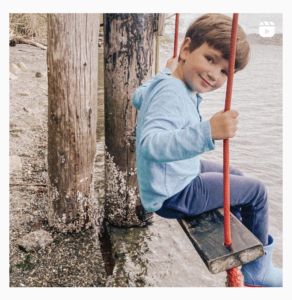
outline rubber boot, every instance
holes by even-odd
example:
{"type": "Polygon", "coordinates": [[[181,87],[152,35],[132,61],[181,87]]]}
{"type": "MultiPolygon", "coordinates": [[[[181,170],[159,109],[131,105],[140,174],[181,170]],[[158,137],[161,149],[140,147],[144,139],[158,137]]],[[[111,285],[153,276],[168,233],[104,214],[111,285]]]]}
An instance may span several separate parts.
{"type": "Polygon", "coordinates": [[[268,245],[263,247],[264,249],[265,255],[249,263],[243,265],[241,270],[244,277],[244,285],[250,287],[283,287],[283,278],[282,269],[274,267],[272,263],[272,257],[274,242],[273,237],[269,235],[268,240],[268,245]]]}

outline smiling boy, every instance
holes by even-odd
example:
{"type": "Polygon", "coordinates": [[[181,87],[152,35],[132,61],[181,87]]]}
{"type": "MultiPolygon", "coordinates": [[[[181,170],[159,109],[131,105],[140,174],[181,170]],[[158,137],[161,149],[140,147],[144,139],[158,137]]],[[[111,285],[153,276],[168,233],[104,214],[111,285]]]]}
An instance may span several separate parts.
{"type": "Polygon", "coordinates": [[[183,42],[181,51],[180,56],[180,60],[184,61],[184,63],[180,63],[178,69],[177,67],[171,76],[175,77],[181,80],[196,94],[197,92],[204,93],[212,91],[217,89],[221,87],[225,82],[227,78],[228,60],[222,57],[222,53],[219,51],[209,46],[207,42],[205,42],[199,47],[193,51],[190,50],[191,46],[191,40],[188,36],[183,42]]]}
{"type": "MultiPolygon", "coordinates": [[[[132,99],[134,105],[140,112],[137,127],[137,138],[136,142],[138,182],[141,200],[145,209],[166,218],[180,218],[196,215],[223,206],[223,166],[219,164],[200,159],[200,154],[215,149],[215,140],[232,138],[236,135],[238,120],[238,112],[234,110],[217,112],[208,120],[203,121],[199,109],[202,98],[201,94],[213,91],[221,87],[227,80],[228,65],[232,19],[224,15],[218,14],[206,14],[194,21],[189,27],[182,45],[176,68],[171,67],[177,62],[169,59],[167,66],[173,70],[165,69],[136,90],[132,99]]],[[[242,270],[246,286],[282,286],[282,269],[275,268],[271,261],[273,246],[273,239],[268,233],[268,197],[266,188],[260,180],[243,176],[242,172],[230,166],[230,196],[231,210],[242,222],[263,244],[267,255],[243,266],[242,270]]],[[[235,72],[241,70],[247,65],[250,55],[250,47],[245,34],[238,25],[235,72]]]]}

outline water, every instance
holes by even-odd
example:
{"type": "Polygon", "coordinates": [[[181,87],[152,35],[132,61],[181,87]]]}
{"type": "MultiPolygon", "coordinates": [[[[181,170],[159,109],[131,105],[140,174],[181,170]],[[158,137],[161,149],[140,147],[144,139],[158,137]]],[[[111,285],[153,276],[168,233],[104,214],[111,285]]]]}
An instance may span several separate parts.
{"type": "MultiPolygon", "coordinates": [[[[282,247],[281,243],[282,231],[282,145],[283,141],[282,136],[282,47],[272,46],[252,46],[252,57],[250,62],[246,69],[235,75],[232,102],[232,109],[236,109],[240,113],[239,120],[239,128],[236,137],[230,141],[230,164],[241,169],[246,176],[258,178],[264,182],[268,189],[270,203],[271,215],[270,222],[271,226],[270,230],[271,234],[275,236],[278,250],[281,251],[282,247]]],[[[224,107],[225,95],[225,89],[205,95],[201,108],[201,111],[205,118],[210,118],[212,114],[224,107]]],[[[216,142],[216,150],[205,154],[201,157],[209,159],[222,163],[223,142],[216,142]]]]}
{"type": "MultiPolygon", "coordinates": [[[[267,185],[270,201],[270,233],[275,237],[274,264],[278,267],[282,267],[282,124],[282,47],[272,46],[252,46],[252,56],[249,65],[242,71],[235,75],[231,108],[239,111],[239,130],[235,138],[230,140],[230,164],[242,170],[248,176],[261,179],[267,185]]],[[[216,275],[210,274],[176,220],[167,220],[154,215],[154,224],[145,228],[138,228],[124,229],[108,227],[112,242],[113,252],[116,265],[112,276],[108,277],[108,286],[158,286],[195,287],[202,286],[209,287],[224,286],[226,276],[224,272],[216,275]]],[[[204,99],[200,107],[203,119],[208,119],[218,111],[224,109],[225,93],[226,85],[219,90],[203,95],[204,99]]],[[[103,107],[103,98],[102,77],[100,77],[99,86],[99,120],[97,140],[101,148],[104,142],[103,107]]],[[[216,140],[216,150],[205,154],[201,157],[222,163],[223,142],[216,140]]],[[[168,58],[172,55],[172,47],[164,45],[161,49],[160,58],[160,70],[164,67],[168,58]]],[[[103,72],[102,66],[103,62],[102,54],[100,54],[99,67],[99,75],[103,72]]],[[[103,178],[100,179],[100,192],[104,186],[103,178]]],[[[102,191],[99,198],[103,201],[102,191]]]]}

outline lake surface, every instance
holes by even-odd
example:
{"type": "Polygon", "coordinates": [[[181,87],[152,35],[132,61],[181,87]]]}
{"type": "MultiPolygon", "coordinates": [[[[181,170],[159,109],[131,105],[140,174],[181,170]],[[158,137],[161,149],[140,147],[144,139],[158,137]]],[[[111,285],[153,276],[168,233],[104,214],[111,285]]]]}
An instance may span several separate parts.
{"type": "MultiPolygon", "coordinates": [[[[231,109],[239,110],[239,128],[236,137],[230,140],[230,164],[240,169],[248,176],[261,179],[267,186],[270,202],[270,233],[275,237],[275,244],[273,260],[277,267],[282,267],[282,146],[283,142],[282,127],[282,47],[272,46],[255,46],[251,46],[252,52],[251,61],[244,70],[235,75],[234,79],[231,109]]],[[[213,287],[224,286],[226,275],[222,273],[215,275],[210,274],[185,235],[176,220],[166,220],[154,214],[154,224],[145,228],[120,229],[109,226],[109,231],[113,245],[113,250],[116,264],[113,276],[108,277],[108,286],[162,286],[193,287],[200,286],[213,287]]],[[[204,94],[200,109],[203,119],[208,119],[216,112],[224,109],[226,85],[213,93],[204,94]]],[[[103,80],[103,56],[101,52],[99,62],[99,114],[97,140],[99,144],[104,143],[103,107],[104,103],[103,80]]],[[[223,163],[223,141],[216,141],[216,149],[201,156],[201,158],[223,163]]],[[[172,54],[172,45],[164,46],[160,49],[160,69],[164,68],[167,60],[172,54]]],[[[100,178],[101,182],[100,186],[101,190],[103,186],[103,178],[100,178]]],[[[103,193],[101,192],[100,197],[102,202],[103,193]]]]}

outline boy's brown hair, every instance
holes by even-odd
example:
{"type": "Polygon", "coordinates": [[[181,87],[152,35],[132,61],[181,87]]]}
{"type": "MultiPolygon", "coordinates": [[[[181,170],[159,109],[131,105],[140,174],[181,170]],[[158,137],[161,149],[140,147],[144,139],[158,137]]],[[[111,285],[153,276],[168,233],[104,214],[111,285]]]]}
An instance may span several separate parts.
{"type": "MultiPolygon", "coordinates": [[[[193,22],[189,27],[186,33],[185,38],[189,37],[191,39],[190,46],[190,52],[191,52],[200,47],[205,41],[211,47],[222,52],[223,58],[229,60],[230,46],[231,33],[232,25],[232,18],[225,15],[212,13],[208,14],[204,14],[193,22]]],[[[235,67],[235,72],[236,72],[245,68],[250,58],[250,46],[245,33],[242,28],[238,25],[237,35],[237,39],[235,67]]]]}

